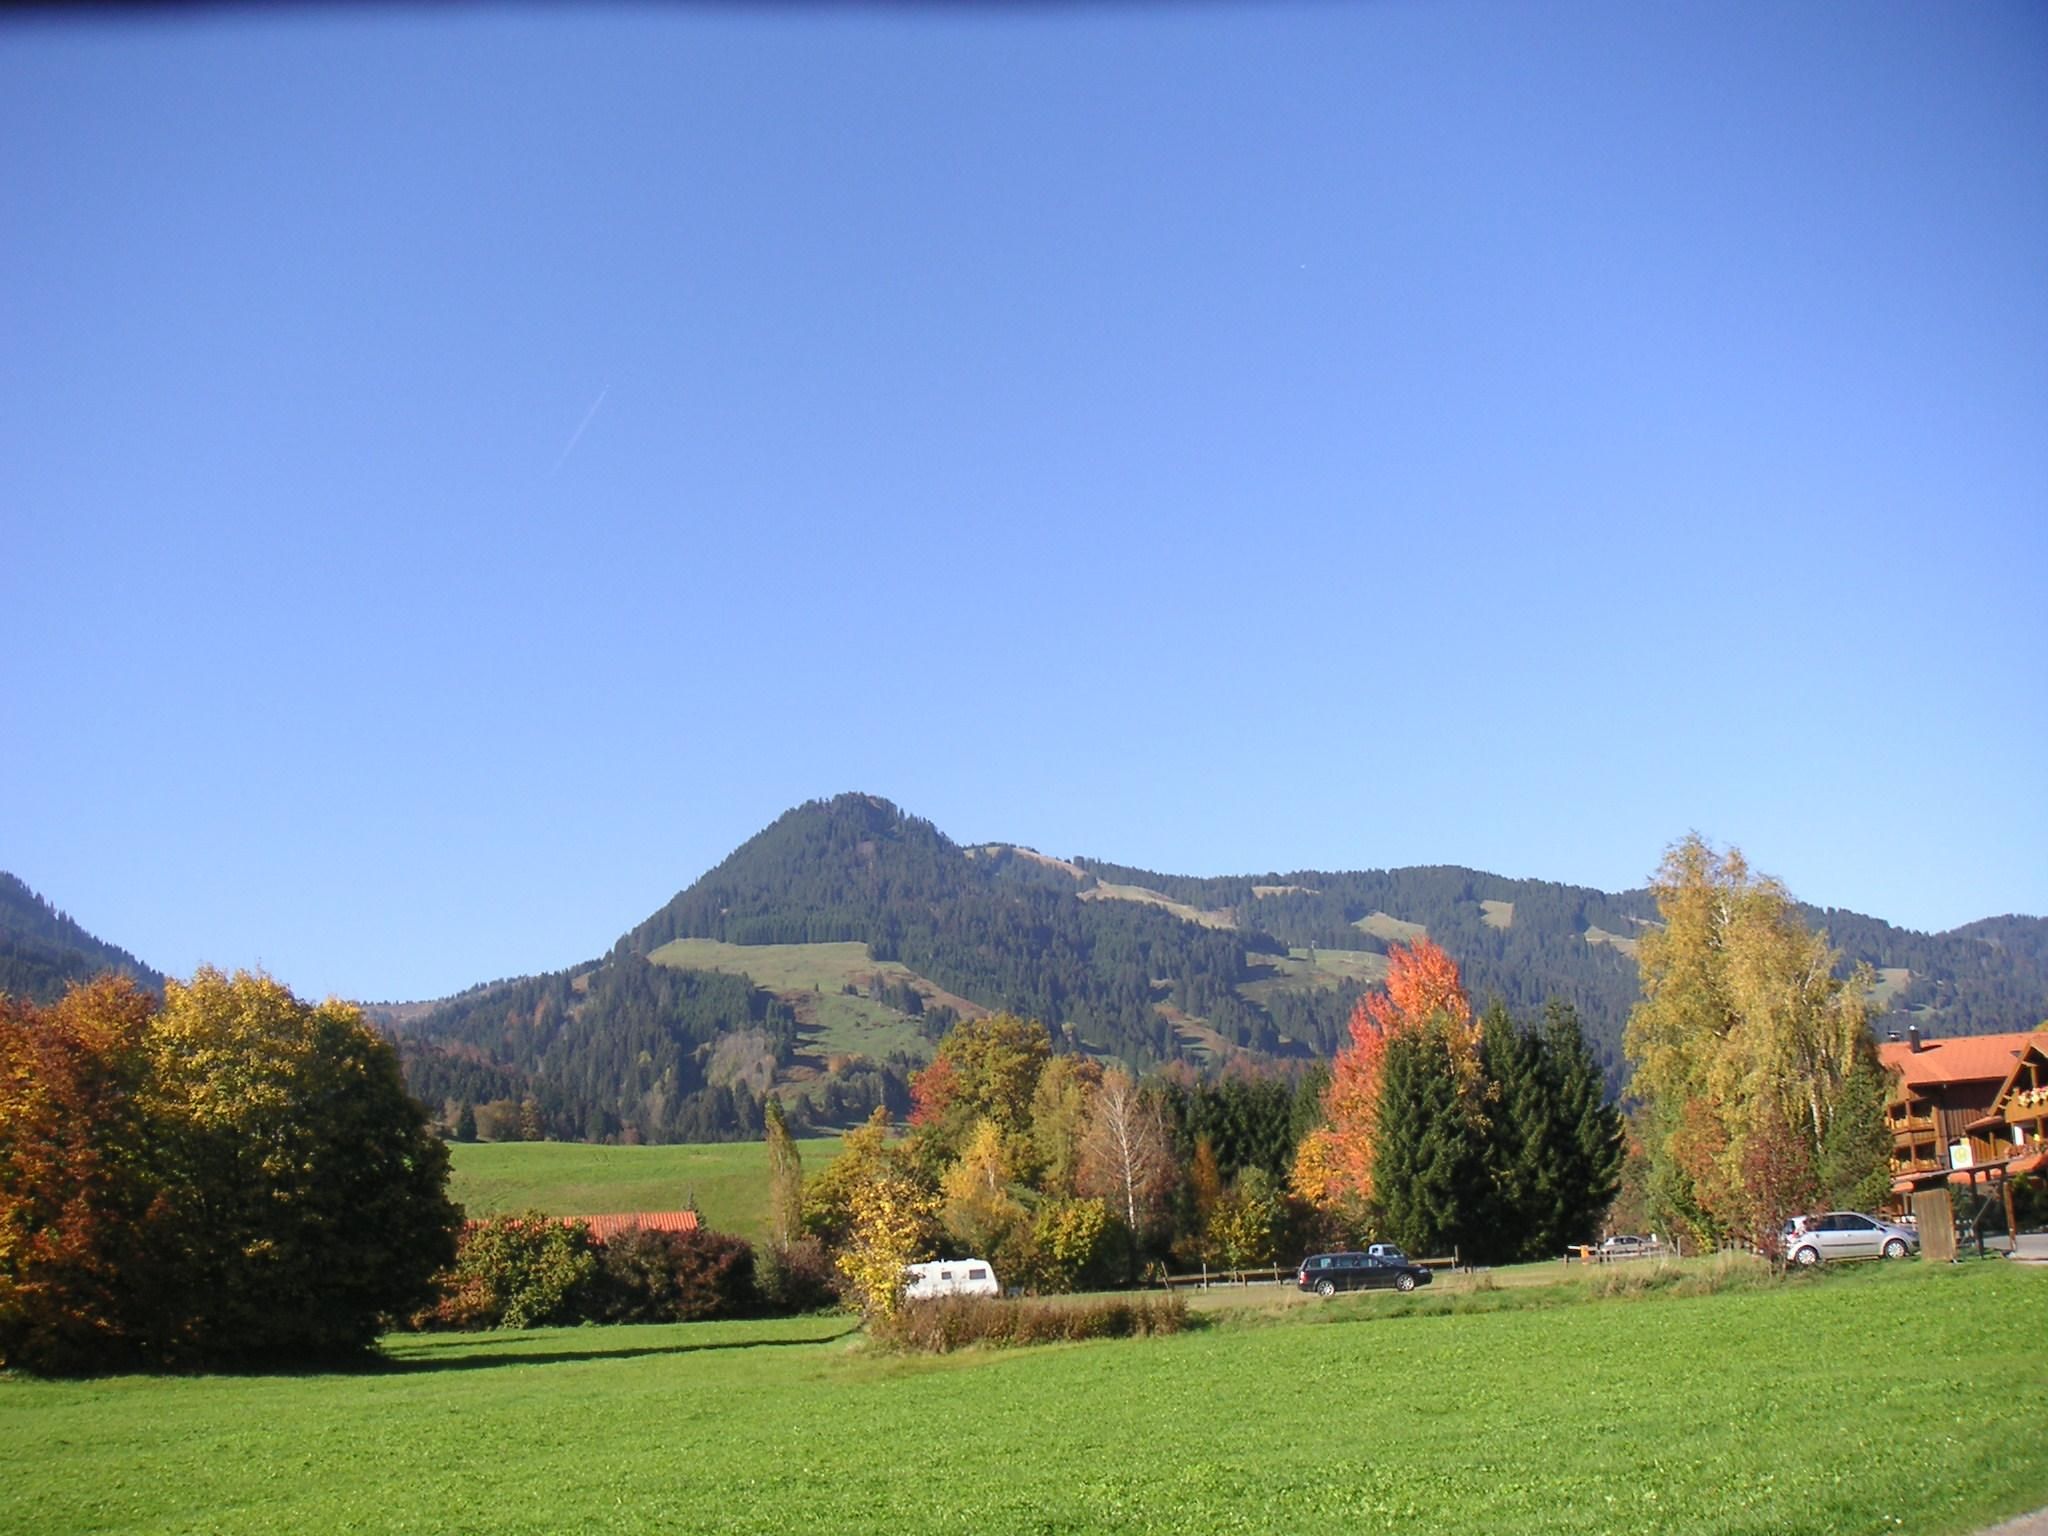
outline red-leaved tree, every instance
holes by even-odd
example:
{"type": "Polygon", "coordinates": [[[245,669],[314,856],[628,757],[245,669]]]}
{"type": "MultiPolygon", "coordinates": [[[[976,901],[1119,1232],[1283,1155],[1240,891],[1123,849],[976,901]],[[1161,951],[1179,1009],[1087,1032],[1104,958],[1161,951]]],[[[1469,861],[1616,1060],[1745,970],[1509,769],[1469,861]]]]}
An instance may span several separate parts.
{"type": "Polygon", "coordinates": [[[1442,947],[1425,938],[1409,945],[1393,944],[1388,952],[1389,970],[1384,987],[1361,996],[1349,1020],[1350,1043],[1337,1052],[1323,1100],[1325,1124],[1302,1139],[1291,1179],[1296,1194],[1323,1209],[1362,1205],[1373,1198],[1372,1170],[1376,1152],[1381,1067],[1388,1043],[1434,1019],[1446,1025],[1457,1071],[1476,1081],[1480,1069],[1478,1029],[1456,964],[1442,947]]]}

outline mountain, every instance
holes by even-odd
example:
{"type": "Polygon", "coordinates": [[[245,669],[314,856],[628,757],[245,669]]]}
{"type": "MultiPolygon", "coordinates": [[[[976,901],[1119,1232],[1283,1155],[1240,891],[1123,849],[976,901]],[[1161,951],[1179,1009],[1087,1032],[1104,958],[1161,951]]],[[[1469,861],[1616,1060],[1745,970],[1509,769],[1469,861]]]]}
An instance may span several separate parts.
{"type": "MultiPolygon", "coordinates": [[[[1189,878],[999,844],[958,846],[932,825],[875,796],[844,795],[789,811],[618,941],[606,957],[559,973],[476,988],[403,1023],[409,1079],[430,1104],[524,1099],[552,1135],[659,1140],[754,1134],[762,1095],[773,1085],[816,1124],[840,1124],[878,1102],[901,1108],[908,1077],[955,1018],[999,1007],[1047,1021],[1064,1046],[1134,1062],[1307,1061],[1333,1052],[1356,996],[1385,974],[1387,945],[1426,933],[1458,959],[1476,1001],[1498,997],[1520,1013],[1558,997],[1577,1008],[1615,1088],[1624,1081],[1620,1029],[1636,994],[1635,938],[1656,916],[1647,891],[1613,893],[1451,867],[1189,878]]],[[[1918,934],[1853,912],[1806,910],[1846,954],[1879,968],[1878,1000],[1933,1034],[2022,1028],[2048,1009],[2048,921],[1997,917],[1943,935],[1918,934]]]]}
{"type": "Polygon", "coordinates": [[[54,1002],[70,983],[110,971],[130,976],[151,990],[161,991],[164,978],[126,951],[96,938],[13,875],[0,871],[0,991],[42,1003],[54,1002]]]}

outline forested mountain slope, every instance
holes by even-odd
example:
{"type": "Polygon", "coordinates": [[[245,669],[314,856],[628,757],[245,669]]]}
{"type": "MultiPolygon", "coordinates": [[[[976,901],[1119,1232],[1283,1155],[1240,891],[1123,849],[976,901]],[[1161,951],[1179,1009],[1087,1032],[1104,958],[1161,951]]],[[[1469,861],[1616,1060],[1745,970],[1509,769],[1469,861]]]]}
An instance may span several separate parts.
{"type": "MultiPolygon", "coordinates": [[[[929,823],[873,796],[845,795],[792,809],[623,937],[605,959],[571,973],[492,987],[445,1004],[414,1027],[408,1047],[421,1091],[453,1098],[522,1090],[538,1097],[556,1134],[630,1134],[660,1140],[717,1119],[720,1134],[750,1134],[765,1073],[803,1090],[821,1123],[860,1104],[901,1101],[904,1080],[960,1010],[1005,1008],[1048,1022],[1064,1045],[1148,1064],[1181,1058],[1203,1066],[1236,1054],[1278,1063],[1329,1056],[1357,994],[1383,974],[1388,944],[1427,932],[1459,961],[1476,1001],[1496,996],[1524,1014],[1557,997],[1576,1007],[1616,1089],[1623,1083],[1620,1031],[1636,993],[1635,938],[1656,916],[1646,891],[1617,894],[1454,867],[1189,878],[999,844],[961,847],[929,823]],[[738,1030],[757,1043],[751,1072],[736,1080],[718,1042],[738,1030]],[[750,993],[708,987],[698,966],[746,978],[750,993]]],[[[1807,911],[1847,954],[1883,970],[1880,998],[1937,1034],[2024,1027],[2048,1011],[2048,922],[1998,917],[1943,935],[1917,934],[1852,912],[1807,911]]]]}
{"type": "Polygon", "coordinates": [[[110,971],[132,977],[148,989],[161,991],[164,977],[125,951],[93,936],[10,873],[0,872],[0,991],[44,1003],[55,1001],[70,983],[110,971]]]}
{"type": "MultiPolygon", "coordinates": [[[[557,1137],[700,1140],[759,1133],[761,1096],[772,1088],[790,1099],[798,1125],[845,1125],[879,1103],[902,1109],[908,1078],[958,1016],[1003,1008],[1047,1022],[1061,1045],[1149,1065],[1181,1059],[1203,1069],[1235,1056],[1280,1065],[1329,1057],[1357,995],[1383,975],[1388,944],[1427,933],[1455,957],[1478,1004],[1496,996],[1526,1015],[1554,997],[1573,1004],[1615,1090],[1625,1082],[1620,1031],[1636,994],[1635,939],[1656,917],[1650,898],[1444,867],[1191,878],[998,844],[962,847],[925,821],[873,796],[845,795],[792,809],[622,937],[605,957],[560,972],[487,984],[436,1004],[370,1010],[401,1042],[412,1089],[453,1126],[464,1103],[557,1137]]],[[[2048,1016],[2048,920],[1992,917],[1943,934],[1919,934],[1851,911],[1805,911],[1846,954],[1880,970],[1881,1030],[1912,1022],[1937,1035],[2025,1028],[2048,1016]]],[[[155,972],[81,930],[10,876],[0,876],[0,987],[47,1000],[72,979],[115,968],[160,987],[155,972]]]]}

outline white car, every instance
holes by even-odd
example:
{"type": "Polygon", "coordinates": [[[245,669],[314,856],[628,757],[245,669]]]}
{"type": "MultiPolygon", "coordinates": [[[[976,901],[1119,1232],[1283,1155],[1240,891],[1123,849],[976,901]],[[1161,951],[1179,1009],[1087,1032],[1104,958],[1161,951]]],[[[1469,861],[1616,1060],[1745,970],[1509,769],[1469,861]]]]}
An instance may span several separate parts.
{"type": "Polygon", "coordinates": [[[1831,1212],[1812,1216],[1793,1218],[1786,1223],[1784,1238],[1788,1258],[1800,1266],[1809,1267],[1828,1260],[1848,1258],[1903,1258],[1918,1250],[1920,1241],[1917,1230],[1853,1212],[1831,1212]]]}

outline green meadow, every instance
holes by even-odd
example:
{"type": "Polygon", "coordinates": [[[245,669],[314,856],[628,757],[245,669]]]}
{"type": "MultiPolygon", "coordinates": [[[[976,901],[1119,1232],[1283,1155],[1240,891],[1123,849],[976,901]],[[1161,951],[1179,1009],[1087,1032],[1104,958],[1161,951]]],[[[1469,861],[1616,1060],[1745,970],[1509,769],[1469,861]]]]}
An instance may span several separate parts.
{"type": "MultiPolygon", "coordinates": [[[[474,1218],[536,1209],[551,1215],[590,1215],[621,1212],[678,1210],[693,1198],[707,1226],[759,1241],[766,1233],[768,1180],[765,1142],[616,1147],[570,1143],[453,1143],[450,1194],[474,1218]]],[[[839,1153],[840,1141],[836,1137],[804,1139],[798,1143],[806,1174],[814,1173],[839,1153]]]]}
{"type": "Polygon", "coordinates": [[[2048,1275],[1990,1262],[1942,1268],[1914,1263],[1863,1268],[1697,1295],[1678,1287],[1600,1299],[1612,1275],[1538,1271],[1496,1291],[1464,1278],[1409,1299],[1383,1294],[1221,1309],[1201,1330],[1173,1337],[912,1359],[870,1352],[843,1318],[391,1339],[383,1368],[352,1374],[0,1382],[0,1532],[776,1532],[1332,1532],[1963,1533],[2048,1502],[2048,1365],[2035,1338],[2048,1275]]]}

